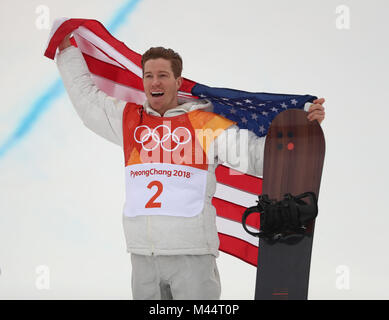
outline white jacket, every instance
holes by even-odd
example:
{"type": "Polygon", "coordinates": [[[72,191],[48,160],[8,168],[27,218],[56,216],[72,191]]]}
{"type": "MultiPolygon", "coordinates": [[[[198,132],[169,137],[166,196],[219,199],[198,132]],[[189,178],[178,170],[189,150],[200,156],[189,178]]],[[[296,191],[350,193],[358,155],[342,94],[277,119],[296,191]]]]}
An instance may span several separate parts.
{"type": "MultiPolygon", "coordinates": [[[[146,255],[209,254],[218,255],[219,242],[216,225],[216,211],[211,202],[216,189],[215,169],[219,163],[227,163],[233,166],[239,159],[244,165],[243,170],[252,175],[262,176],[263,158],[265,138],[258,137],[250,131],[238,128],[234,124],[217,137],[210,149],[215,150],[213,161],[208,167],[205,204],[201,213],[193,217],[153,216],[146,216],[128,217],[123,215],[123,224],[127,245],[127,252],[146,255]],[[240,153],[240,158],[236,157],[237,150],[241,148],[240,141],[244,141],[245,146],[240,153]],[[247,137],[246,141],[240,139],[241,135],[247,137]]],[[[118,145],[123,147],[122,121],[125,102],[109,96],[99,89],[92,80],[87,66],[79,49],[72,46],[58,53],[56,62],[64,84],[73,105],[84,124],[90,129],[104,138],[118,145]]],[[[179,106],[166,112],[163,117],[176,116],[197,109],[213,110],[211,102],[204,100],[183,103],[179,99],[179,106]]],[[[161,115],[152,109],[146,100],[144,104],[145,111],[156,116],[161,115]]],[[[242,166],[236,168],[242,170],[242,166]]]]}

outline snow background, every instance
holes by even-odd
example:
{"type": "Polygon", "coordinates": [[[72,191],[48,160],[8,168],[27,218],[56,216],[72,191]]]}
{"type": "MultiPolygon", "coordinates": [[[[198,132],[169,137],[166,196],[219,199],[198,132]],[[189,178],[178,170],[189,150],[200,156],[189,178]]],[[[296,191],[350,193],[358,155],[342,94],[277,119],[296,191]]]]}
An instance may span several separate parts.
{"type": "MultiPolygon", "coordinates": [[[[388,88],[389,22],[387,18],[389,3],[384,0],[346,0],[342,1],[296,0],[250,1],[202,0],[78,1],[18,1],[2,0],[0,7],[0,32],[2,40],[0,67],[1,72],[0,83],[2,102],[0,108],[0,299],[132,299],[130,255],[126,253],[121,217],[124,200],[124,181],[121,149],[105,141],[83,126],[58,80],[59,75],[54,63],[43,56],[50,28],[38,28],[36,23],[41,17],[40,4],[48,8],[50,24],[58,17],[91,18],[111,26],[114,35],[140,54],[152,46],[160,45],[173,48],[184,57],[184,76],[211,86],[220,86],[252,91],[309,94],[325,97],[326,118],[322,125],[326,138],[326,156],[322,181],[312,259],[309,299],[389,299],[389,260],[386,247],[389,239],[387,231],[389,220],[386,198],[388,175],[387,128],[389,92],[388,88]],[[339,13],[336,8],[344,4],[350,9],[350,24],[348,29],[339,29],[339,13]],[[49,282],[42,282],[42,275],[48,275],[49,282]]],[[[256,268],[221,252],[217,260],[222,282],[222,299],[254,299],[256,268]]]]}

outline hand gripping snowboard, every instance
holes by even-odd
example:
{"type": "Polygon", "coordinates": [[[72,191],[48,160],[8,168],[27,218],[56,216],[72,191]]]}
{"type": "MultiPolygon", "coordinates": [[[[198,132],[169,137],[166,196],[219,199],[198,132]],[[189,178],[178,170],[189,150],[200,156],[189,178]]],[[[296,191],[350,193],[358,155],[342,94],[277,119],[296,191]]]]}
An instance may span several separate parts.
{"type": "Polygon", "coordinates": [[[314,230],[315,218],[318,212],[317,203],[325,152],[325,142],[322,130],[317,121],[308,121],[306,111],[295,109],[290,109],[280,113],[272,122],[266,138],[264,160],[262,194],[259,198],[257,206],[249,208],[245,211],[242,220],[243,226],[247,232],[260,238],[255,296],[255,300],[268,299],[284,299],[303,300],[307,299],[311,254],[314,230]],[[245,223],[247,216],[255,212],[260,213],[260,231],[256,234],[248,230],[245,223]]]}

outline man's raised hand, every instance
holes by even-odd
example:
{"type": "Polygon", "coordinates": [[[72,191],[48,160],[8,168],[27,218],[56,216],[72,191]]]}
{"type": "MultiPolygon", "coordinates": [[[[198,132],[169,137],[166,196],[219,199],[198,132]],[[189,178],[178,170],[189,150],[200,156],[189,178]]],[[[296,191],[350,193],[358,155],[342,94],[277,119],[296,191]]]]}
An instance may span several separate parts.
{"type": "Polygon", "coordinates": [[[310,107],[308,111],[308,114],[307,119],[311,121],[316,120],[321,124],[325,117],[325,113],[324,109],[323,104],[325,101],[324,97],[313,101],[313,103],[310,107]]]}
{"type": "Polygon", "coordinates": [[[70,38],[71,34],[71,33],[67,35],[60,44],[59,46],[59,50],[61,51],[65,49],[70,46],[71,46],[70,38]]]}

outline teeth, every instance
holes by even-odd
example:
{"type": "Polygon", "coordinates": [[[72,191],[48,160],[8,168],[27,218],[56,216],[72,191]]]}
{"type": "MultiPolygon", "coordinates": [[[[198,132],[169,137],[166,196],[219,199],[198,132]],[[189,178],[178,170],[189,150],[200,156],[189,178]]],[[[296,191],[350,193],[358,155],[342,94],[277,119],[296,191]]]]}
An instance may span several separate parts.
{"type": "Polygon", "coordinates": [[[161,96],[165,93],[161,92],[152,92],[150,93],[154,96],[161,96]]]}

